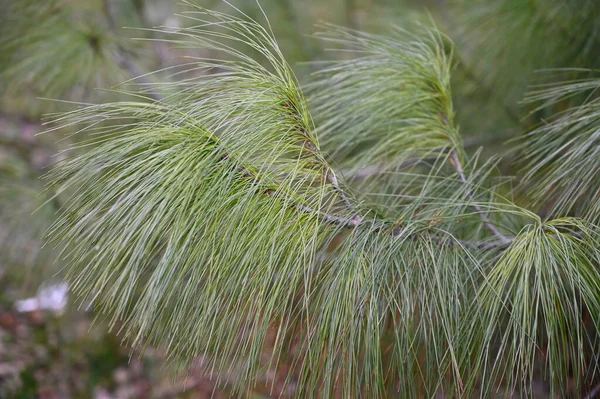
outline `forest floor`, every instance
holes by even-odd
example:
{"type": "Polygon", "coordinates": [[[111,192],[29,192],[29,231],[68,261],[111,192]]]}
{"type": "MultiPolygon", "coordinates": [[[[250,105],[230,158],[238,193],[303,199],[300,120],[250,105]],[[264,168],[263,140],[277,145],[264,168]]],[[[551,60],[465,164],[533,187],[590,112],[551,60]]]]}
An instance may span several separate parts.
{"type": "MultiPolygon", "coordinates": [[[[73,310],[60,315],[47,311],[18,312],[0,293],[0,398],[17,398],[65,399],[72,398],[121,399],[154,398],[158,399],[179,398],[231,398],[231,392],[222,387],[217,387],[215,381],[204,375],[200,366],[184,373],[175,373],[166,366],[165,353],[150,347],[142,353],[131,353],[115,334],[111,333],[103,322],[94,322],[94,316],[89,312],[73,310]]],[[[269,394],[258,391],[248,393],[253,398],[269,398],[269,394]]]]}

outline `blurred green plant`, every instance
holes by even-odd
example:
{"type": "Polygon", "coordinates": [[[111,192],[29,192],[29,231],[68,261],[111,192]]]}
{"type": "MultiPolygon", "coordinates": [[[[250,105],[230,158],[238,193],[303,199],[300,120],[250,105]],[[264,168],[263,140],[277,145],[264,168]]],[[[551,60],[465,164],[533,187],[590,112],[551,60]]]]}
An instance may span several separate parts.
{"type": "Polygon", "coordinates": [[[90,98],[90,90],[99,87],[110,87],[131,77],[119,64],[120,53],[127,47],[132,48],[124,38],[116,35],[109,28],[108,18],[98,18],[99,8],[102,3],[98,1],[64,2],[56,0],[42,3],[31,1],[10,1],[2,8],[6,10],[2,22],[0,45],[3,55],[0,59],[0,81],[6,91],[7,96],[13,96],[30,92],[34,95],[65,99],[69,97],[81,99],[90,98]]]}
{"type": "Polygon", "coordinates": [[[498,103],[516,113],[516,105],[534,79],[534,72],[539,69],[556,68],[599,68],[600,64],[595,50],[600,46],[600,6],[596,0],[500,0],[496,1],[478,0],[459,0],[451,3],[448,11],[452,16],[448,21],[449,30],[457,44],[459,58],[461,65],[472,78],[479,82],[480,90],[488,90],[496,98],[498,103]]]}

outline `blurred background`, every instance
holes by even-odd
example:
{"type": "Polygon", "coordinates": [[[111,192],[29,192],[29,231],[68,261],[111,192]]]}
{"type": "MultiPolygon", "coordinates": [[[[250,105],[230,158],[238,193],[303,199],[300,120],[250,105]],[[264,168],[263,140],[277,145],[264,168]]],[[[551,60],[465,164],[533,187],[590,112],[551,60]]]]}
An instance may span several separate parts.
{"type": "MultiPolygon", "coordinates": [[[[44,232],[51,226],[64,199],[45,190],[43,176],[75,140],[68,128],[56,131],[46,122],[56,113],[68,111],[79,103],[94,103],[125,98],[118,84],[142,75],[136,82],[143,84],[173,79],[168,68],[186,61],[185,56],[198,55],[193,49],[179,49],[166,41],[168,34],[151,29],[160,26],[177,27],[189,23],[177,15],[183,7],[170,0],[0,0],[0,397],[29,398],[182,398],[229,397],[227,386],[238,383],[234,369],[219,388],[202,371],[202,358],[195,369],[180,371],[166,364],[162,350],[150,347],[142,353],[130,353],[119,337],[117,326],[111,332],[101,317],[72,297],[64,283],[62,265],[55,263],[53,249],[44,245],[44,232]]],[[[448,52],[453,41],[455,66],[453,89],[458,120],[467,148],[485,147],[501,151],[506,141],[543,118],[544,114],[531,114],[519,104],[524,92],[539,76],[536,69],[564,67],[598,67],[598,36],[579,34],[584,29],[598,33],[600,22],[596,7],[576,13],[556,12],[535,1],[354,0],[260,0],[282,49],[301,82],[309,82],[317,61],[330,58],[326,46],[311,35],[319,30],[318,24],[331,23],[369,32],[384,33],[392,24],[401,26],[419,21],[425,24],[436,24],[448,37],[448,52]]],[[[249,398],[277,397],[287,377],[285,363],[265,379],[265,386],[248,392],[249,398]]],[[[265,21],[255,0],[232,1],[240,10],[259,21],[265,21]]],[[[231,6],[219,0],[194,0],[198,5],[231,12],[231,6]]],[[[504,166],[511,174],[509,159],[504,166]]]]}

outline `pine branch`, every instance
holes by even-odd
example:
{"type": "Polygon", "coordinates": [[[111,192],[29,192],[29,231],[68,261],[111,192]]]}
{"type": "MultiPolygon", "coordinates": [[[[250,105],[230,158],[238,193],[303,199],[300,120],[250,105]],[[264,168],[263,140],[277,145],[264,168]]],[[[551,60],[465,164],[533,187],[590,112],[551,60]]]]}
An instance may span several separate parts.
{"type": "Polygon", "coordinates": [[[346,228],[353,228],[357,226],[361,222],[362,218],[358,215],[353,218],[347,218],[339,216],[332,215],[321,211],[317,211],[307,206],[303,205],[296,205],[296,208],[304,212],[319,215],[324,221],[346,228]]]}
{"type": "MultiPolygon", "coordinates": [[[[481,320],[485,327],[479,332],[473,331],[473,340],[484,344],[473,348],[473,354],[485,362],[487,356],[494,356],[494,363],[486,384],[490,384],[497,378],[504,378],[510,391],[521,388],[525,394],[530,392],[530,385],[538,361],[551,377],[551,392],[562,392],[571,379],[571,375],[583,376],[588,366],[584,352],[579,348],[587,342],[592,342],[596,337],[590,336],[581,309],[587,309],[592,316],[594,326],[598,326],[600,306],[596,289],[600,276],[596,266],[599,256],[597,249],[600,237],[596,227],[580,219],[572,218],[563,218],[557,220],[525,226],[487,275],[487,283],[482,286],[477,300],[482,307],[483,312],[481,320]],[[541,348],[545,353],[540,360],[536,354],[541,348]]],[[[597,359],[592,359],[593,367],[597,367],[597,359]]]]}
{"type": "Polygon", "coordinates": [[[324,32],[317,35],[323,41],[342,48],[345,55],[352,49],[359,57],[350,60],[323,62],[320,70],[313,74],[314,79],[307,87],[323,151],[344,168],[361,169],[377,163],[388,164],[403,157],[427,155],[458,140],[456,130],[449,130],[438,115],[445,115],[452,121],[453,115],[450,88],[450,62],[443,48],[443,38],[440,33],[422,26],[416,28],[423,34],[418,36],[409,31],[398,28],[388,37],[363,33],[327,24],[324,32]]]}
{"type": "Polygon", "coordinates": [[[441,391],[458,397],[485,396],[497,381],[507,381],[509,392],[531,381],[541,347],[552,386],[564,386],[570,371],[583,376],[587,368],[581,349],[593,341],[587,332],[581,309],[587,309],[600,326],[598,227],[580,219],[566,218],[546,222],[502,197],[503,182],[495,182],[495,159],[481,163],[476,153],[466,174],[450,91],[451,61],[442,34],[425,28],[422,36],[398,29],[391,38],[332,27],[324,39],[355,51],[359,59],[333,62],[321,73],[308,102],[270,30],[242,13],[240,18],[187,3],[188,27],[171,30],[166,42],[185,48],[211,50],[211,59],[197,58],[173,72],[173,81],[155,85],[165,97],[160,101],[87,105],[57,117],[57,123],[78,133],[92,133],[50,175],[50,189],[72,194],[48,235],[60,246],[75,292],[124,327],[121,333],[134,345],[164,345],[171,358],[185,361],[203,354],[207,360],[206,369],[219,374],[241,363],[243,390],[255,384],[293,348],[290,370],[297,378],[296,397],[430,397],[441,391]],[[329,164],[328,155],[353,170],[408,159],[408,168],[368,180],[350,195],[329,164]],[[503,234],[490,219],[485,209],[499,213],[507,231],[520,231],[514,238],[503,234]],[[474,187],[487,187],[496,194],[492,204],[479,202],[474,187]],[[317,127],[309,109],[314,99],[317,127]],[[436,161],[419,163],[435,153],[436,161]],[[447,175],[449,161],[456,173],[447,175]]]}
{"type": "Polygon", "coordinates": [[[600,183],[598,171],[600,170],[600,148],[598,144],[598,132],[600,132],[600,78],[589,76],[592,71],[578,71],[587,75],[583,78],[536,87],[525,97],[527,103],[536,105],[536,111],[547,108],[560,102],[580,100],[581,104],[570,107],[549,118],[534,129],[515,139],[520,157],[518,164],[522,175],[521,190],[526,189],[529,196],[533,198],[536,205],[547,206],[550,217],[559,217],[566,214],[575,214],[597,223],[600,219],[600,183]]]}
{"type": "MultiPolygon", "coordinates": [[[[476,203],[472,193],[469,196],[473,202],[473,206],[477,211],[480,217],[490,232],[496,236],[504,244],[508,244],[512,241],[500,232],[495,225],[491,223],[480,206],[476,203]]],[[[459,175],[461,182],[467,185],[469,184],[464,172],[462,164],[456,150],[453,150],[451,157],[452,161],[451,163],[454,167],[459,175]]]]}
{"type": "Polygon", "coordinates": [[[331,169],[327,173],[327,180],[331,183],[338,193],[346,205],[350,210],[354,210],[354,207],[350,200],[340,187],[339,183],[335,174],[331,169]]]}
{"type": "MultiPolygon", "coordinates": [[[[306,205],[295,203],[293,199],[285,196],[277,195],[276,197],[280,198],[286,203],[290,203],[292,207],[302,212],[316,215],[326,222],[337,225],[343,228],[355,228],[362,219],[359,215],[352,218],[348,218],[334,215],[314,209],[306,205]]],[[[239,165],[238,169],[243,175],[250,176],[258,184],[262,184],[261,179],[258,173],[253,173],[252,170],[257,170],[257,167],[246,167],[240,160],[228,153],[220,158],[223,159],[233,159],[235,163],[239,165]]],[[[336,192],[347,206],[349,210],[354,210],[353,206],[348,198],[340,187],[339,184],[332,171],[327,172],[328,179],[336,192]]],[[[274,196],[277,191],[277,187],[270,187],[266,183],[264,190],[264,194],[268,196],[274,196]]],[[[211,140],[218,146],[219,139],[215,136],[211,134],[211,140]]]]}
{"type": "Polygon", "coordinates": [[[493,241],[474,241],[458,240],[461,244],[467,247],[471,247],[484,250],[494,250],[500,248],[507,248],[513,241],[515,237],[506,237],[507,241],[500,240],[495,242],[493,241]]]}

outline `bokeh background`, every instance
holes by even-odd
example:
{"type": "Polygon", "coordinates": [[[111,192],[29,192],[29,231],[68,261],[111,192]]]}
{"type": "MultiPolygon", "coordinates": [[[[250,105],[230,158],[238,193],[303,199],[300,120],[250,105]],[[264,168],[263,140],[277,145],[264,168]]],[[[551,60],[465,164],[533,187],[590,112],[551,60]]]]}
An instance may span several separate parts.
{"type": "MultiPolygon", "coordinates": [[[[0,0],[0,397],[31,398],[180,398],[229,397],[227,387],[240,383],[233,369],[218,386],[202,369],[202,358],[192,370],[180,370],[166,362],[161,348],[148,348],[143,352],[131,352],[121,342],[117,327],[111,330],[89,305],[78,303],[62,282],[63,270],[50,246],[44,246],[44,233],[51,225],[64,199],[44,189],[43,176],[75,140],[68,128],[57,131],[48,120],[80,104],[124,99],[120,84],[142,75],[137,84],[172,80],[168,68],[186,61],[186,56],[210,56],[191,49],[180,49],[167,42],[168,34],[152,28],[162,26],[177,27],[188,22],[177,16],[182,7],[171,0],[0,0]]],[[[501,151],[507,140],[535,124],[543,115],[533,115],[519,102],[528,86],[540,78],[538,68],[598,67],[597,42],[589,42],[589,35],[578,35],[578,29],[599,27],[600,16],[593,13],[544,13],[542,1],[362,0],[260,0],[282,49],[301,82],[308,82],[318,62],[331,57],[325,45],[313,36],[322,23],[332,23],[370,32],[385,33],[391,25],[436,24],[448,37],[448,48],[453,48],[455,64],[453,90],[459,123],[468,149],[483,146],[501,151]]],[[[293,384],[284,364],[267,376],[263,386],[247,391],[248,398],[277,397],[285,380],[293,384]]],[[[260,8],[254,0],[232,1],[240,10],[259,21],[265,21],[260,8]]],[[[192,0],[204,7],[232,12],[231,6],[220,0],[192,0]]],[[[505,166],[510,175],[510,159],[505,166]]]]}

